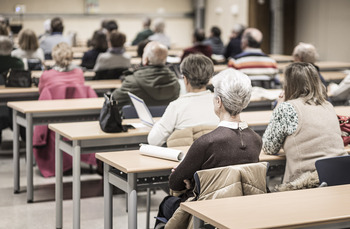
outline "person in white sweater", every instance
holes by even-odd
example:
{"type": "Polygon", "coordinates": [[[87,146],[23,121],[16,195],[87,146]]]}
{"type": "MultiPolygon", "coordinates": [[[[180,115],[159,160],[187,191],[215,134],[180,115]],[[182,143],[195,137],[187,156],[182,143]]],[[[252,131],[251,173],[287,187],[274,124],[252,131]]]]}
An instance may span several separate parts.
{"type": "Polygon", "coordinates": [[[195,54],[196,55],[190,55],[184,59],[180,66],[181,73],[182,72],[187,93],[181,96],[176,100],[170,103],[162,117],[153,127],[148,136],[148,144],[153,145],[162,146],[171,134],[176,130],[201,125],[210,125],[217,126],[219,122],[219,118],[215,115],[213,107],[213,93],[206,89],[206,86],[213,75],[214,70],[212,61],[207,56],[195,54]]]}

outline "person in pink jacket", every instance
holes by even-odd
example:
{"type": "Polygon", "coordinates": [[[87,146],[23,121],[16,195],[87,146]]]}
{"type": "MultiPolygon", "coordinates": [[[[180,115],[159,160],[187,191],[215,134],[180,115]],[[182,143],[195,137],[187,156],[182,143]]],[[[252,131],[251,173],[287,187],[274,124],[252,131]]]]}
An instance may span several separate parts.
{"type": "Polygon", "coordinates": [[[45,87],[49,87],[55,85],[73,85],[77,84],[83,86],[85,81],[83,72],[80,67],[76,66],[71,63],[73,59],[73,52],[71,48],[67,43],[61,42],[54,47],[52,52],[52,56],[55,62],[54,67],[50,70],[44,71],[40,78],[38,88],[39,86],[39,92],[40,94],[45,87]]]}

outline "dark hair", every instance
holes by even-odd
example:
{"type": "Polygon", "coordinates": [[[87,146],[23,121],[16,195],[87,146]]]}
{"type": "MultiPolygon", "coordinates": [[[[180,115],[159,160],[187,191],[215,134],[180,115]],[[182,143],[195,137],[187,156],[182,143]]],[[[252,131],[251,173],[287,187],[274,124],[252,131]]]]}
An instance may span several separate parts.
{"type": "Polygon", "coordinates": [[[63,23],[61,19],[62,18],[56,17],[52,19],[51,22],[51,32],[58,32],[62,33],[64,28],[63,23]]]}
{"type": "Polygon", "coordinates": [[[205,87],[208,83],[211,77],[213,76],[214,72],[214,67],[213,63],[211,59],[201,54],[191,54],[185,58],[182,62],[180,66],[180,69],[182,73],[186,78],[190,84],[194,89],[199,89],[205,87]]]}
{"type": "Polygon", "coordinates": [[[118,30],[113,30],[110,34],[110,42],[113,48],[121,47],[125,44],[126,40],[126,38],[125,34],[122,33],[117,31],[118,30]]]}
{"type": "Polygon", "coordinates": [[[321,81],[317,71],[315,67],[311,64],[302,62],[296,62],[298,63],[293,63],[287,66],[285,73],[284,87],[285,95],[285,100],[291,100],[299,98],[303,98],[305,103],[310,104],[314,104],[319,105],[323,104],[326,100],[327,96],[325,87],[321,81]]]}
{"type": "Polygon", "coordinates": [[[248,46],[252,48],[260,48],[262,41],[260,41],[260,42],[255,39],[251,34],[250,32],[247,32],[245,36],[247,40],[248,46]]]}
{"type": "Polygon", "coordinates": [[[200,29],[196,29],[194,33],[194,37],[196,41],[200,42],[204,40],[205,38],[205,34],[204,30],[200,29]]]}
{"type": "Polygon", "coordinates": [[[112,32],[114,30],[118,30],[118,25],[116,21],[114,20],[110,20],[108,21],[107,21],[104,28],[108,30],[110,32],[112,32]]]}
{"type": "Polygon", "coordinates": [[[108,45],[107,38],[106,34],[99,30],[98,30],[94,32],[91,42],[91,46],[92,45],[94,49],[99,51],[104,52],[108,49],[108,45]]]}
{"type": "Polygon", "coordinates": [[[146,39],[142,41],[138,44],[137,48],[137,52],[138,56],[142,58],[144,51],[145,46],[151,41],[147,39],[146,39]]]}
{"type": "Polygon", "coordinates": [[[215,26],[214,25],[211,29],[211,33],[214,35],[212,36],[219,37],[221,36],[221,31],[219,27],[215,26]]]}
{"type": "Polygon", "coordinates": [[[4,36],[8,36],[9,35],[7,26],[4,24],[0,23],[0,35],[4,36]]]}

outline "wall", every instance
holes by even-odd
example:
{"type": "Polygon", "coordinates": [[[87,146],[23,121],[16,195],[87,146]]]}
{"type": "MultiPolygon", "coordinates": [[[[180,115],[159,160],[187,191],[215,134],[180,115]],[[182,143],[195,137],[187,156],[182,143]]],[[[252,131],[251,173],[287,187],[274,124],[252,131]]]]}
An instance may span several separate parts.
{"type": "Polygon", "coordinates": [[[297,12],[296,33],[296,44],[303,42],[312,43],[318,49],[320,60],[339,61],[345,61],[350,62],[350,49],[349,45],[350,31],[349,27],[350,19],[350,0],[298,0],[296,12],[297,12]]]}
{"type": "Polygon", "coordinates": [[[14,9],[16,4],[26,4],[26,12],[23,17],[23,26],[26,28],[32,28],[38,35],[43,33],[43,22],[47,19],[55,16],[59,16],[63,18],[65,26],[65,35],[70,31],[77,31],[78,39],[87,40],[91,36],[94,30],[99,28],[103,18],[112,18],[117,20],[120,30],[126,34],[127,38],[127,42],[131,42],[138,31],[142,30],[142,18],[149,15],[153,18],[160,17],[164,17],[166,24],[165,33],[171,38],[172,42],[177,46],[185,47],[191,44],[191,34],[193,30],[193,19],[192,15],[193,9],[192,1],[188,0],[179,0],[175,1],[169,0],[99,0],[99,11],[94,14],[85,14],[85,0],[28,0],[24,1],[14,0],[1,0],[1,4],[0,13],[11,18],[13,23],[19,22],[19,15],[14,15],[14,9]],[[182,34],[189,34],[187,37],[182,34]]]}
{"type": "Polygon", "coordinates": [[[215,25],[222,29],[222,33],[221,37],[225,45],[228,43],[231,31],[234,24],[239,23],[244,25],[248,25],[248,0],[207,0],[206,2],[205,23],[205,27],[206,35],[210,35],[210,28],[215,25]],[[232,14],[232,10],[237,10],[236,14],[232,14]]]}

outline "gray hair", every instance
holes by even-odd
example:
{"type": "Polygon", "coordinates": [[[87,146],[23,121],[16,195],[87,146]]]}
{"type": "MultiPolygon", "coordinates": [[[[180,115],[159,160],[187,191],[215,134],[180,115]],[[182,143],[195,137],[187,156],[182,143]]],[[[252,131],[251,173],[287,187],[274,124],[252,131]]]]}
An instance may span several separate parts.
{"type": "Polygon", "coordinates": [[[214,67],[213,63],[211,59],[201,54],[192,54],[188,56],[182,61],[182,62],[180,66],[180,70],[190,84],[192,88],[196,89],[200,89],[206,86],[213,75],[214,73],[214,67]]]}
{"type": "Polygon", "coordinates": [[[231,116],[235,116],[239,114],[243,109],[247,107],[250,101],[251,95],[252,90],[251,81],[248,76],[241,72],[230,68],[225,70],[224,70],[219,73],[213,77],[212,82],[214,89],[214,95],[221,98],[224,107],[226,111],[230,113],[231,116]]]}
{"type": "Polygon", "coordinates": [[[5,36],[0,36],[0,55],[11,55],[11,54],[13,47],[13,43],[11,39],[9,37],[5,36]]]}
{"type": "Polygon", "coordinates": [[[163,19],[162,18],[158,18],[154,20],[154,29],[156,33],[164,33],[165,24],[163,19]]]}
{"type": "Polygon", "coordinates": [[[143,63],[147,63],[145,61],[147,58],[148,62],[148,65],[165,65],[168,53],[168,50],[166,46],[155,41],[151,41],[153,42],[150,42],[145,46],[144,51],[142,58],[143,58],[143,63]]]}
{"type": "Polygon", "coordinates": [[[318,57],[318,54],[315,47],[311,44],[301,42],[294,48],[293,52],[293,56],[295,60],[299,60],[301,62],[311,63],[315,63],[318,57]]]}

